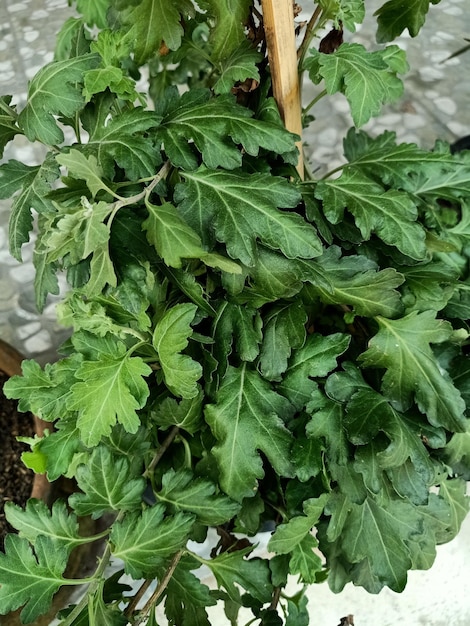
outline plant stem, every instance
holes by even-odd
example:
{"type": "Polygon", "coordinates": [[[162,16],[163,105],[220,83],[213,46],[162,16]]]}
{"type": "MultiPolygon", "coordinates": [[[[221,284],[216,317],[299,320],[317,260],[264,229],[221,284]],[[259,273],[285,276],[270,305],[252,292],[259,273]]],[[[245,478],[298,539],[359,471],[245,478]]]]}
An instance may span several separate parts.
{"type": "Polygon", "coordinates": [[[166,438],[163,442],[147,468],[144,474],[148,476],[151,471],[155,468],[163,456],[166,451],[173,441],[179,431],[179,427],[174,425],[166,438]]]}
{"type": "Polygon", "coordinates": [[[4,111],[8,116],[15,120],[18,118],[18,114],[16,111],[0,98],[0,109],[4,111]]]}
{"type": "Polygon", "coordinates": [[[303,113],[304,115],[321,99],[327,95],[327,90],[325,89],[317,95],[310,103],[303,108],[303,113]]]}
{"type": "Polygon", "coordinates": [[[153,581],[151,579],[147,579],[142,584],[137,592],[132,599],[128,606],[124,612],[125,617],[127,617],[130,621],[132,614],[136,608],[139,602],[153,581]]]}
{"type": "Polygon", "coordinates": [[[275,610],[279,602],[281,596],[282,588],[281,586],[277,586],[279,587],[275,587],[271,602],[269,608],[273,610],[275,610]]]}
{"type": "Polygon", "coordinates": [[[321,7],[318,4],[315,10],[307,25],[302,42],[297,51],[297,55],[299,62],[299,67],[301,67],[309,45],[315,33],[315,27],[319,21],[322,11],[321,7]]]}
{"type": "Polygon", "coordinates": [[[343,170],[346,167],[350,165],[349,163],[345,163],[343,164],[338,166],[325,174],[322,178],[322,180],[323,180],[338,172],[343,170]]]}
{"type": "Polygon", "coordinates": [[[76,545],[82,545],[80,544],[90,543],[106,537],[109,533],[111,529],[107,528],[100,533],[87,537],[81,537],[75,540],[76,545]]]}
{"type": "MultiPolygon", "coordinates": [[[[71,612],[61,623],[61,626],[71,626],[88,602],[88,598],[96,591],[100,583],[101,578],[107,566],[108,566],[111,555],[111,544],[108,542],[102,556],[101,556],[99,564],[93,575],[88,579],[84,579],[82,583],[91,583],[84,595],[71,612]]],[[[122,520],[125,514],[124,511],[120,511],[116,517],[114,523],[122,520]]],[[[72,579],[63,584],[81,584],[76,581],[72,579]]]]}
{"type": "Polygon", "coordinates": [[[134,626],[139,626],[147,617],[154,604],[155,604],[168,585],[179,562],[186,550],[181,549],[175,554],[159,584],[143,608],[140,612],[136,622],[135,621],[134,626]]]}
{"type": "Polygon", "coordinates": [[[128,206],[140,202],[142,199],[147,198],[158,183],[167,176],[171,168],[170,162],[166,161],[160,169],[158,173],[153,177],[149,185],[140,192],[139,193],[129,197],[122,197],[112,192],[111,192],[116,198],[116,196],[120,199],[115,203],[111,214],[108,220],[108,224],[109,228],[118,211],[125,206],[128,206]]]}

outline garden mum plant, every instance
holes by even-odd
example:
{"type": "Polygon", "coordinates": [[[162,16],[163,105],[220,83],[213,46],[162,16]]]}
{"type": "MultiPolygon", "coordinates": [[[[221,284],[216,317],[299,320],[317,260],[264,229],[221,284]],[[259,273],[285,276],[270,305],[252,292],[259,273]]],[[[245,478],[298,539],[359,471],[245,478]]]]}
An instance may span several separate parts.
{"type": "Polygon", "coordinates": [[[45,160],[34,166],[11,160],[0,166],[0,197],[14,197],[10,225],[10,252],[18,259],[36,224],[34,259],[37,308],[58,290],[57,273],[64,273],[70,286],[57,307],[58,320],[74,330],[56,362],[43,367],[31,359],[5,389],[21,406],[54,424],[46,436],[32,440],[24,462],[53,481],[63,476],[76,479],[77,491],[49,508],[42,501],[6,505],[6,517],[18,533],[8,535],[0,562],[0,614],[22,607],[22,622],[32,623],[47,610],[56,591],[63,585],[84,584],[83,598],[59,614],[61,626],[157,624],[154,607],[161,604],[170,624],[190,626],[211,624],[206,609],[222,601],[229,622],[237,625],[240,606],[251,608],[250,624],[309,624],[304,586],[325,580],[336,593],[350,581],[376,594],[386,585],[399,593],[405,587],[408,570],[430,568],[437,544],[453,539],[467,510],[465,492],[470,446],[466,404],[470,399],[467,321],[470,317],[470,153],[452,154],[444,142],[427,152],[413,144],[397,144],[391,131],[374,138],[359,129],[387,103],[399,99],[407,66],[404,51],[390,42],[405,29],[417,36],[430,3],[389,0],[376,12],[378,49],[372,52],[349,40],[366,13],[363,0],[320,0],[302,7],[313,15],[305,25],[293,16],[289,28],[298,32],[298,73],[318,86],[316,99],[302,112],[307,127],[321,98],[347,98],[355,125],[344,139],[345,164],[319,178],[299,166],[299,137],[285,128],[271,88],[282,68],[273,66],[262,22],[271,3],[248,0],[76,0],[80,17],[68,19],[58,35],[54,59],[31,79],[26,106],[18,111],[8,95],[0,99],[1,148],[19,134],[46,147],[45,160]],[[74,546],[106,537],[104,551],[89,579],[70,580],[63,574],[74,546]],[[98,536],[82,536],[78,522],[85,516],[107,520],[107,530],[98,536]],[[136,595],[106,568],[112,556],[135,581],[136,595]],[[209,588],[199,577],[201,565],[210,569],[217,586],[209,588]],[[253,553],[262,532],[271,532],[267,552],[253,553]],[[284,591],[289,574],[299,582],[299,592],[289,598],[284,591]],[[209,556],[197,548],[208,537],[216,537],[209,556]],[[139,600],[149,586],[150,599],[139,600]]]}

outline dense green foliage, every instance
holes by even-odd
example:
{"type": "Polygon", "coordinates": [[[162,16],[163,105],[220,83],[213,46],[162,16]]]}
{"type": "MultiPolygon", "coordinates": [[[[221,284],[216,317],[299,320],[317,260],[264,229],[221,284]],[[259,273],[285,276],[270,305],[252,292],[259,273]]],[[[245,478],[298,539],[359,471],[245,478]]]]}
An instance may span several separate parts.
{"type": "MultiPolygon", "coordinates": [[[[27,105],[18,112],[8,96],[0,99],[0,149],[19,133],[48,147],[44,161],[33,167],[13,160],[0,166],[0,197],[14,197],[10,226],[10,250],[18,260],[36,222],[35,258],[37,307],[58,291],[57,273],[65,272],[70,288],[58,308],[59,321],[74,330],[58,361],[43,368],[32,360],[5,386],[8,395],[55,426],[52,431],[33,441],[25,462],[51,479],[75,477],[79,490],[51,508],[31,500],[24,510],[7,504],[6,516],[19,533],[8,537],[0,561],[0,614],[23,606],[22,619],[29,624],[47,609],[54,591],[71,582],[62,574],[75,545],[98,538],[80,536],[79,517],[107,518],[106,547],[82,602],[60,615],[62,626],[139,624],[161,602],[171,625],[208,626],[207,608],[223,600],[228,620],[235,625],[240,606],[252,608],[253,624],[294,626],[309,623],[303,592],[289,599],[282,592],[291,573],[304,585],[326,579],[337,593],[350,581],[376,594],[384,585],[401,592],[410,569],[431,567],[436,545],[454,537],[467,510],[465,483],[470,459],[468,323],[470,316],[470,152],[455,155],[441,142],[430,153],[410,144],[397,144],[392,132],[373,138],[354,127],[344,139],[345,165],[319,179],[297,176],[296,137],[284,129],[272,95],[259,5],[248,0],[76,0],[83,17],[67,20],[58,37],[54,59],[31,80],[27,105]],[[144,608],[137,608],[116,576],[104,580],[111,555],[122,560],[124,571],[135,579],[157,580],[156,591],[144,608]],[[271,558],[252,555],[257,533],[275,529],[268,543],[271,558]],[[220,540],[206,559],[195,546],[205,540],[209,527],[216,527],[220,540]],[[211,570],[219,589],[209,589],[196,575],[203,564],[211,570]]],[[[357,128],[379,113],[382,104],[399,99],[407,66],[404,52],[392,44],[372,52],[355,43],[343,43],[331,53],[318,51],[318,30],[344,27],[352,31],[364,18],[364,0],[319,0],[300,49],[301,68],[327,97],[347,97],[357,128]]],[[[408,4],[390,0],[377,13],[379,42],[390,41],[406,28],[416,36],[429,9],[429,0],[408,4]]]]}

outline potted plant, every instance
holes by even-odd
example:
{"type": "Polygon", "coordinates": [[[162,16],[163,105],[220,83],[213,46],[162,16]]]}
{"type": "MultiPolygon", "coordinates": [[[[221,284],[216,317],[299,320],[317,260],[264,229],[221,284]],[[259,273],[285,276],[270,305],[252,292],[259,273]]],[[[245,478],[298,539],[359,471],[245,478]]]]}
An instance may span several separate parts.
{"type": "Polygon", "coordinates": [[[429,3],[403,5],[391,0],[377,11],[379,51],[346,41],[365,15],[362,0],[319,0],[308,23],[296,24],[292,2],[103,0],[76,3],[83,16],[67,20],[58,36],[54,59],[31,80],[27,105],[19,112],[7,96],[0,100],[3,145],[19,133],[48,147],[44,160],[35,167],[11,160],[0,167],[0,193],[14,197],[10,227],[11,252],[18,258],[37,218],[35,257],[37,307],[57,290],[57,273],[65,271],[70,287],[56,310],[60,321],[74,330],[58,361],[43,367],[30,360],[5,389],[22,407],[54,423],[54,431],[33,442],[29,463],[42,465],[50,479],[74,477],[79,490],[51,508],[7,506],[7,516],[19,533],[8,537],[0,562],[0,614],[22,607],[23,623],[35,622],[61,586],[78,584],[63,575],[71,551],[78,543],[96,540],[78,533],[78,518],[110,515],[105,552],[90,576],[78,581],[86,590],[80,600],[60,614],[60,624],[155,624],[154,608],[161,604],[171,625],[210,624],[206,609],[222,601],[229,623],[236,624],[240,606],[252,610],[251,624],[309,623],[303,586],[326,580],[337,593],[350,581],[376,594],[384,585],[401,592],[410,569],[431,567],[436,545],[454,537],[467,510],[464,478],[468,476],[468,352],[469,156],[439,142],[432,152],[397,142],[390,131],[374,138],[358,129],[387,102],[399,99],[407,66],[404,52],[390,42],[405,29],[417,36],[429,3]],[[308,125],[317,100],[330,95],[348,100],[355,125],[344,138],[345,164],[317,180],[299,158],[301,124],[308,125]],[[298,72],[318,86],[318,96],[299,116],[298,72]],[[107,568],[111,557],[121,560],[124,572],[142,583],[134,595],[107,568]],[[298,577],[300,592],[288,598],[284,591],[289,574],[298,577]],[[209,568],[217,585],[212,590],[197,576],[202,565],[209,568]],[[252,553],[262,531],[272,532],[265,553],[252,553]],[[197,548],[214,530],[216,538],[209,556],[197,548]],[[293,50],[295,28],[301,45],[293,50]]]}

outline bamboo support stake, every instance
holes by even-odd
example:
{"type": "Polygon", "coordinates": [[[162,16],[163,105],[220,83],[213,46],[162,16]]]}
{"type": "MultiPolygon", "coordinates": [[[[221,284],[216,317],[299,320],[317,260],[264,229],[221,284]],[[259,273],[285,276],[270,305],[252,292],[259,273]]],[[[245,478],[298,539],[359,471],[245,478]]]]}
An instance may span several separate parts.
{"type": "MultiPolygon", "coordinates": [[[[297,134],[301,137],[302,131],[300,91],[294,23],[293,0],[262,0],[263,17],[268,53],[268,58],[271,70],[274,97],[277,103],[286,128],[290,131],[297,134]]],[[[304,179],[304,171],[302,145],[301,139],[297,144],[299,151],[299,160],[297,166],[297,170],[301,178],[304,179]]]]}

